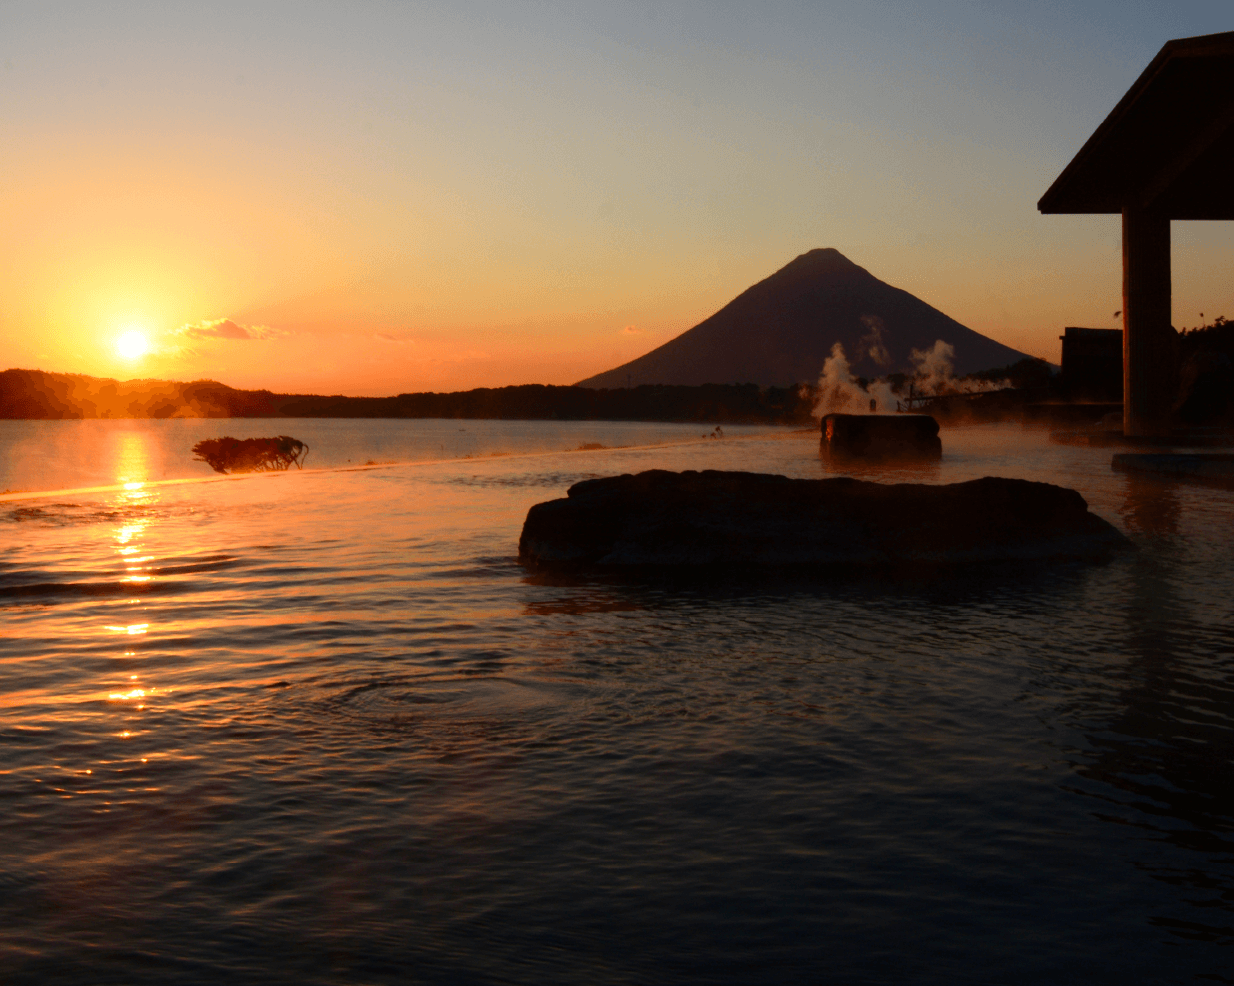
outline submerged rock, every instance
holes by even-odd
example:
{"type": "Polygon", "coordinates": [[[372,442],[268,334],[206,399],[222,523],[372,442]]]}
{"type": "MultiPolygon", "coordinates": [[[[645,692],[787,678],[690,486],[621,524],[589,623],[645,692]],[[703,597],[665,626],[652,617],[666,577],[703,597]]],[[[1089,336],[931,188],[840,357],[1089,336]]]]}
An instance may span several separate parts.
{"type": "Polygon", "coordinates": [[[832,413],[823,417],[821,424],[821,449],[824,455],[835,458],[882,460],[896,458],[935,459],[942,457],[942,449],[937,420],[928,415],[920,414],[857,415],[832,413]]]}
{"type": "Polygon", "coordinates": [[[1130,542],[1109,523],[1089,512],[1079,492],[1044,483],[991,477],[951,485],[879,484],[844,477],[814,480],[744,472],[672,472],[655,470],[581,482],[571,487],[567,497],[534,505],[527,514],[519,544],[520,562],[532,568],[617,568],[641,566],[876,566],[909,563],[947,564],[1014,559],[1085,559],[1099,557],[1130,542]]]}

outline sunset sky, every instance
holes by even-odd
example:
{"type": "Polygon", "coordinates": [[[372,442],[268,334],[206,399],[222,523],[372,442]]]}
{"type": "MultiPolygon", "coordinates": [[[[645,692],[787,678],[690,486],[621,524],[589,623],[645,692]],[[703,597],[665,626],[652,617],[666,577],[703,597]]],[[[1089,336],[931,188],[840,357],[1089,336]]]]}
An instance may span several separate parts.
{"type": "MultiPolygon", "coordinates": [[[[1055,361],[1063,325],[1113,326],[1121,303],[1118,217],[1039,216],[1036,201],[1167,39],[1234,29],[1230,2],[1115,2],[519,3],[469,3],[0,5],[0,365],[118,377],[213,378],[235,386],[362,395],[527,383],[570,383],[640,355],[693,325],[809,248],[829,247],[997,341],[1055,361]]],[[[1234,311],[1234,223],[1174,223],[1174,323],[1180,327],[1234,311]]]]}

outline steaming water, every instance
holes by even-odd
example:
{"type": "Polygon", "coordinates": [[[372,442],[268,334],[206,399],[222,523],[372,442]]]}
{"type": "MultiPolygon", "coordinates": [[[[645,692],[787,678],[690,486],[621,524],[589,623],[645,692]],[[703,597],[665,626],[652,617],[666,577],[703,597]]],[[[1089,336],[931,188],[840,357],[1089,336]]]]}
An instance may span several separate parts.
{"type": "Polygon", "coordinates": [[[943,465],[915,476],[934,483],[998,473],[1072,485],[1135,541],[1138,550],[1102,566],[987,572],[894,584],[761,573],[706,581],[529,578],[513,557],[525,510],[584,477],[650,468],[742,468],[818,477],[817,437],[780,431],[652,448],[491,456],[489,452],[701,434],[697,427],[454,422],[279,422],[319,450],[330,432],[352,460],[381,459],[476,431],[472,459],[176,484],[134,484],[190,470],[182,441],[220,433],[217,423],[6,423],[5,441],[68,449],[49,478],[127,479],[131,487],[0,501],[0,981],[83,983],[1231,982],[1234,977],[1234,732],[1234,494],[1111,473],[1108,450],[1050,445],[1044,435],[1004,426],[945,432],[943,465]]]}
{"type": "MultiPolygon", "coordinates": [[[[423,461],[532,452],[574,450],[587,443],[611,446],[639,446],[695,439],[711,433],[711,427],[683,424],[632,422],[553,422],[465,420],[265,419],[229,419],[93,420],[63,421],[0,420],[0,491],[9,492],[80,488],[136,481],[159,481],[212,476],[211,467],[193,457],[191,450],[196,442],[225,435],[240,439],[287,433],[309,445],[308,467],[342,468],[385,463],[423,461]]],[[[770,428],[734,425],[725,432],[730,436],[766,433],[770,428]]]]}

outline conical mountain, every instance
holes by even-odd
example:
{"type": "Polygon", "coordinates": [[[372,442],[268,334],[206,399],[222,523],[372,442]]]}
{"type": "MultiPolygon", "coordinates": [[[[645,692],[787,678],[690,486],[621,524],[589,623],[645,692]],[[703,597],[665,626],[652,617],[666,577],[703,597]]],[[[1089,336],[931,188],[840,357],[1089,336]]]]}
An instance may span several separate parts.
{"type": "Polygon", "coordinates": [[[855,375],[871,377],[912,369],[911,350],[929,351],[939,339],[954,347],[953,368],[958,375],[1013,364],[1026,355],[971,330],[907,292],[884,283],[834,249],[813,249],[749,289],[704,321],[642,357],[579,382],[583,387],[612,388],[650,384],[756,383],[763,386],[816,382],[834,343],[841,342],[855,375]]]}

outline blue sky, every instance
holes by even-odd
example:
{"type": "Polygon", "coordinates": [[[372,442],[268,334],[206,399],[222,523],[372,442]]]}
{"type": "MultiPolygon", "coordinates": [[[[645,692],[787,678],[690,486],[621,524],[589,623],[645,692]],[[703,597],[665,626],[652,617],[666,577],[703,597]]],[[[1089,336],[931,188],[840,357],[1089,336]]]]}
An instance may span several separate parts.
{"type": "MultiPolygon", "coordinates": [[[[930,3],[349,4],[345,5],[0,5],[0,162],[9,192],[0,206],[8,236],[0,250],[0,364],[124,376],[214,377],[236,385],[378,393],[537,381],[563,384],[625,361],[683,331],[803,251],[825,245],[998,341],[1056,360],[1063,325],[1110,325],[1120,302],[1118,217],[1039,216],[1036,201],[1167,39],[1234,29],[1229,3],[930,3]],[[186,341],[193,327],[225,318],[254,329],[250,337],[186,341]],[[116,334],[137,329],[150,337],[151,349],[139,367],[115,355],[116,334]]],[[[1228,224],[1174,223],[1175,324],[1195,324],[1199,312],[1234,315],[1234,236],[1228,224]]]]}

